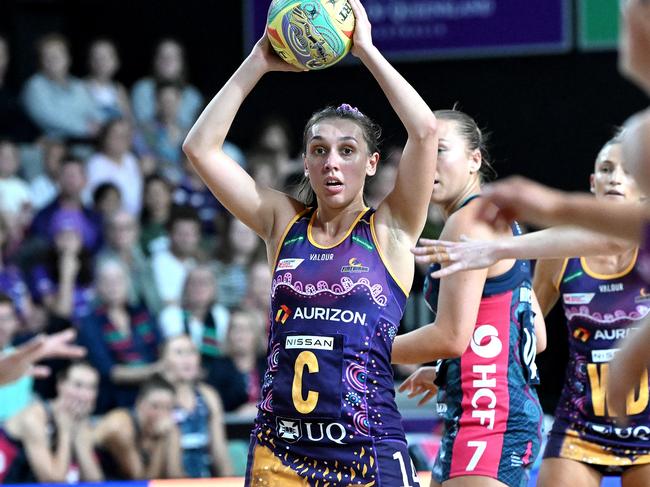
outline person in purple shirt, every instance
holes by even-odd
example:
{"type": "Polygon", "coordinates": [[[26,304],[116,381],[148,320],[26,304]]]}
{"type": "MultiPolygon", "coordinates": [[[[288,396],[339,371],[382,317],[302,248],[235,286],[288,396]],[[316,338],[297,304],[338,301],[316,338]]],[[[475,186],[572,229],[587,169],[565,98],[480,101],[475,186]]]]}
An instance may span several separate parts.
{"type": "Polygon", "coordinates": [[[33,267],[31,272],[33,293],[37,300],[41,302],[50,313],[56,317],[69,321],[78,319],[90,312],[95,295],[92,285],[92,261],[88,250],[83,248],[83,239],[86,228],[84,215],[80,210],[58,209],[51,217],[47,231],[52,237],[52,245],[45,254],[41,262],[33,267]]]}
{"type": "Polygon", "coordinates": [[[9,232],[8,224],[5,217],[0,212],[0,290],[5,293],[12,299],[18,315],[21,320],[26,320],[30,316],[32,309],[32,302],[31,295],[22,274],[21,270],[11,262],[7,262],[5,258],[5,247],[9,232]]]}
{"type": "Polygon", "coordinates": [[[84,206],[82,202],[82,192],[86,184],[85,168],[82,162],[73,158],[68,157],[62,161],[62,165],[58,177],[59,193],[55,200],[37,213],[32,222],[29,233],[33,237],[46,242],[52,241],[53,236],[50,223],[54,214],[62,208],[77,211],[81,214],[82,234],[83,247],[94,253],[101,246],[101,226],[100,217],[90,209],[84,206]]]}

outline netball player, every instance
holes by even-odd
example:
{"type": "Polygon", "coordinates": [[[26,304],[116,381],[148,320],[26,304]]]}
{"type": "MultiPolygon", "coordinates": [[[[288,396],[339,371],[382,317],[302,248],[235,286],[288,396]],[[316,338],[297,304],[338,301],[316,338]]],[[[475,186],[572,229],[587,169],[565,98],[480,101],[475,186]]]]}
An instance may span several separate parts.
{"type": "MultiPolygon", "coordinates": [[[[536,331],[540,336],[539,345],[543,349],[545,340],[544,322],[531,286],[530,263],[522,260],[497,262],[489,268],[456,274],[440,281],[428,279],[425,284],[427,301],[436,314],[435,322],[396,338],[392,358],[394,363],[421,363],[443,358],[437,372],[432,368],[422,368],[407,379],[401,389],[419,388],[420,382],[432,383],[434,378],[440,387],[437,400],[438,410],[445,420],[445,432],[433,470],[432,485],[457,486],[526,486],[530,467],[539,451],[542,413],[534,386],[538,381],[534,360],[536,351],[536,331]]],[[[442,238],[454,240],[464,233],[475,238],[492,239],[504,234],[521,233],[516,225],[504,232],[497,232],[477,218],[478,201],[481,193],[481,172],[488,168],[483,135],[472,118],[461,112],[448,110],[434,112],[438,120],[439,154],[432,203],[439,205],[446,217],[442,238]]]]}
{"type": "MultiPolygon", "coordinates": [[[[535,272],[534,288],[544,312],[548,313],[561,295],[567,319],[570,356],[564,386],[545,453],[538,484],[543,487],[570,485],[574,487],[591,487],[600,485],[603,474],[621,475],[624,487],[650,485],[650,449],[645,431],[650,431],[650,415],[648,409],[648,379],[647,368],[635,385],[637,389],[620,412],[628,415],[632,424],[625,428],[616,427],[615,420],[620,413],[612,409],[606,390],[609,381],[609,363],[618,347],[617,342],[642,323],[648,313],[645,280],[635,271],[638,248],[630,243],[613,254],[590,257],[538,261],[535,272]]],[[[603,147],[596,160],[594,172],[591,177],[591,189],[598,199],[612,205],[627,201],[638,203],[642,195],[632,177],[624,171],[620,139],[614,138],[603,147]]],[[[536,252],[557,253],[575,251],[575,243],[564,242],[560,229],[550,229],[514,239],[504,245],[497,241],[472,242],[475,261],[488,260],[496,253],[491,249],[500,248],[498,255],[536,257],[536,252]]],[[[475,268],[476,262],[465,260],[465,268],[475,268]]],[[[471,253],[465,248],[464,254],[467,258],[471,253]]]]}
{"type": "MultiPolygon", "coordinates": [[[[515,218],[540,225],[576,224],[617,237],[630,239],[641,243],[638,267],[643,272],[646,282],[650,281],[650,214],[650,206],[631,203],[624,205],[612,205],[585,196],[562,193],[521,178],[511,178],[492,187],[483,202],[482,219],[492,223],[515,218]]],[[[650,95],[650,2],[646,0],[629,0],[623,3],[623,17],[619,58],[619,68],[622,73],[650,95]]],[[[618,357],[611,363],[610,404],[613,410],[622,413],[625,409],[626,398],[650,363],[650,357],[647,351],[650,340],[650,326],[644,326],[638,336],[627,341],[618,357]]],[[[650,110],[645,110],[630,119],[626,124],[623,146],[626,167],[643,193],[650,194],[650,110]]]]}
{"type": "Polygon", "coordinates": [[[317,111],[306,125],[303,138],[304,168],[310,194],[306,204],[280,192],[256,185],[252,178],[223,152],[223,141],[240,106],[265,72],[293,69],[272,53],[265,36],[204,111],[186,139],[184,149],[196,169],[221,203],[265,240],[269,262],[273,273],[267,371],[263,379],[262,398],[252,436],[246,478],[246,486],[280,485],[284,487],[310,485],[346,486],[356,484],[388,487],[417,484],[408,457],[405,439],[394,398],[390,352],[415,270],[410,249],[423,227],[433,184],[437,146],[436,119],[425,102],[373,46],[369,20],[359,0],[350,0],[356,20],[352,51],[376,79],[407,131],[408,137],[395,187],[375,211],[366,207],[363,200],[364,178],[375,173],[379,157],[377,146],[378,128],[360,111],[348,105],[317,111]]]}

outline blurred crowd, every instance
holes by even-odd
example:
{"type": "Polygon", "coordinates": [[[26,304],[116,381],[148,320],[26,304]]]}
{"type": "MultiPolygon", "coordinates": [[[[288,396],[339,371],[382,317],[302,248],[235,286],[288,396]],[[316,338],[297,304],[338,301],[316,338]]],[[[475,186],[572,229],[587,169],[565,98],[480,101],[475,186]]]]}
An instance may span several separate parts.
{"type": "MultiPolygon", "coordinates": [[[[160,41],[153,52],[152,71],[127,90],[117,79],[121,59],[113,41],[99,38],[89,45],[85,78],[72,76],[69,42],[55,32],[38,40],[35,49],[40,69],[18,87],[7,84],[11,46],[0,35],[0,349],[5,353],[39,333],[53,333],[73,326],[88,355],[83,362],[50,361],[51,377],[37,380],[27,377],[0,388],[0,453],[13,460],[0,468],[0,482],[97,480],[107,478],[203,477],[232,474],[223,419],[225,411],[251,417],[258,401],[264,373],[270,281],[267,259],[262,241],[218,203],[189,164],[180,146],[204,105],[204,95],[187,81],[183,46],[173,38],[160,41]]],[[[250,128],[257,139],[243,150],[230,142],[226,151],[261,184],[285,190],[298,187],[303,164],[291,143],[292,133],[284,119],[273,116],[250,128]]],[[[391,147],[367,197],[373,205],[392,189],[400,147],[391,147]]]]}

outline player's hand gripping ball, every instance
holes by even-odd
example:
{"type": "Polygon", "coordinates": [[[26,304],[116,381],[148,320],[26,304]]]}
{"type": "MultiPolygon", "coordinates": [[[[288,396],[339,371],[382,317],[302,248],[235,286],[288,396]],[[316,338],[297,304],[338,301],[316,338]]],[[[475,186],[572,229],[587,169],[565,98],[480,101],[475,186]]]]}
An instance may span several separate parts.
{"type": "Polygon", "coordinates": [[[317,70],[331,66],[343,58],[350,51],[355,23],[355,18],[348,0],[273,0],[270,5],[267,20],[267,32],[269,41],[279,56],[287,62],[301,69],[317,70]]]}

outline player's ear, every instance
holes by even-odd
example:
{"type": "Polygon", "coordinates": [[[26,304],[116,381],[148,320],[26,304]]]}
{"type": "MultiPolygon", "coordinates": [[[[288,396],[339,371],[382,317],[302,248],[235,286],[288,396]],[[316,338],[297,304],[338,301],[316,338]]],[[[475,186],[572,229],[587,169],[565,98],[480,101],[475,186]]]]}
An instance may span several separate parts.
{"type": "Polygon", "coordinates": [[[366,167],[366,175],[371,176],[375,175],[376,174],[377,166],[378,163],[380,158],[380,154],[378,152],[374,152],[369,158],[366,167]]]}

